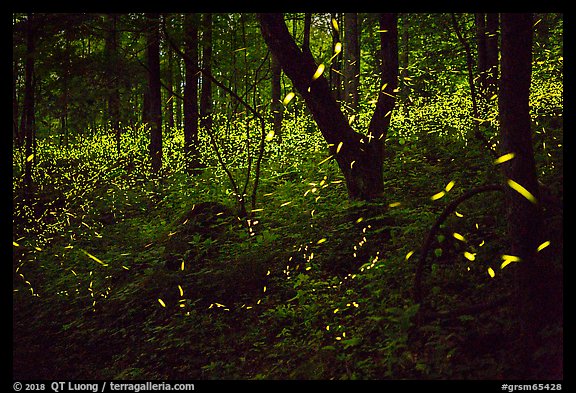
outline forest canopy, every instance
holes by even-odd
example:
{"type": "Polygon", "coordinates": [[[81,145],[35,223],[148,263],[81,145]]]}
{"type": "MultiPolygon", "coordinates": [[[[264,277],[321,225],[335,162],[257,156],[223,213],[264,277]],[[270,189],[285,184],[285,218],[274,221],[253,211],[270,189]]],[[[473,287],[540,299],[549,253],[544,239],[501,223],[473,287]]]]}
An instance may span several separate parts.
{"type": "Polygon", "coordinates": [[[563,380],[563,13],[333,13],[16,13],[12,14],[13,125],[12,144],[13,194],[13,379],[526,379],[563,380]]]}

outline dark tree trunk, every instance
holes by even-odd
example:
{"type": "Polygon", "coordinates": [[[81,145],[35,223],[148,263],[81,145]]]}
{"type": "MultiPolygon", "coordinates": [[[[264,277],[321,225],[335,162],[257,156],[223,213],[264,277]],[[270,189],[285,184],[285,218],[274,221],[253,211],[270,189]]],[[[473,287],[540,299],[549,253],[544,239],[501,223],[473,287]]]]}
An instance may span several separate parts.
{"type": "Polygon", "coordinates": [[[359,40],[358,17],[358,13],[344,13],[344,25],[345,29],[343,50],[344,58],[344,100],[354,114],[357,110],[359,101],[359,94],[358,90],[359,86],[360,70],[360,47],[359,40]]]}
{"type": "Polygon", "coordinates": [[[26,48],[25,71],[25,86],[23,111],[24,123],[25,150],[26,162],[25,160],[24,182],[26,203],[31,204],[33,197],[33,188],[32,178],[33,164],[36,160],[32,157],[34,150],[35,126],[35,109],[34,86],[35,50],[35,21],[34,14],[29,13],[28,16],[26,31],[26,48]]]}
{"type": "Polygon", "coordinates": [[[535,250],[542,241],[541,230],[543,224],[533,149],[529,108],[529,95],[531,79],[532,39],[532,14],[508,13],[502,15],[502,36],[501,75],[499,91],[499,106],[501,137],[501,153],[515,153],[515,158],[501,165],[507,182],[512,180],[528,190],[537,200],[531,201],[511,187],[506,189],[508,233],[511,244],[511,254],[521,258],[521,263],[514,267],[516,276],[516,310],[519,321],[519,336],[521,348],[518,378],[540,379],[535,373],[537,363],[534,356],[541,343],[541,330],[550,318],[549,312],[554,307],[550,303],[549,291],[552,285],[546,277],[550,269],[535,250]]]}
{"type": "Polygon", "coordinates": [[[68,80],[69,76],[68,63],[64,67],[63,77],[62,80],[63,84],[62,89],[62,105],[60,117],[60,123],[61,129],[60,134],[60,146],[63,142],[66,146],[68,143],[68,128],[67,124],[68,114],[68,80]]]}
{"type": "Polygon", "coordinates": [[[485,99],[490,99],[496,92],[497,88],[498,66],[498,29],[499,19],[497,13],[477,13],[475,16],[477,41],[478,61],[477,61],[480,85],[481,96],[485,99]]]}
{"type": "MultiPolygon", "coordinates": [[[[330,86],[333,92],[336,101],[340,101],[342,97],[341,68],[342,58],[343,56],[341,52],[332,60],[330,68],[330,86]]],[[[339,28],[339,24],[337,29],[334,25],[334,21],[338,22],[338,13],[331,13],[332,41],[332,48],[335,48],[336,43],[341,42],[339,28]]]]}
{"type": "Polygon", "coordinates": [[[398,84],[398,43],[397,20],[397,14],[393,13],[383,13],[379,15],[380,35],[381,84],[374,114],[371,119],[368,130],[369,135],[375,136],[381,144],[380,149],[382,149],[384,139],[385,139],[391,118],[391,112],[395,105],[396,95],[398,84]]]}
{"type": "Polygon", "coordinates": [[[399,64],[401,89],[400,90],[401,100],[406,114],[410,103],[409,96],[409,86],[407,82],[407,78],[409,78],[409,74],[408,70],[409,64],[409,40],[408,19],[407,14],[402,14],[402,31],[401,35],[402,39],[401,64],[399,64]]]}
{"type": "Polygon", "coordinates": [[[117,155],[120,155],[121,151],[120,108],[120,95],[118,69],[118,57],[119,33],[117,29],[118,18],[118,14],[108,14],[108,33],[105,44],[105,51],[108,60],[107,77],[109,82],[108,87],[109,96],[108,97],[108,108],[110,119],[116,142],[117,155]]]}
{"type": "Polygon", "coordinates": [[[276,56],[286,74],[292,81],[294,86],[303,98],[338,164],[345,177],[349,196],[354,199],[369,199],[382,196],[384,191],[382,172],[382,150],[384,137],[394,103],[394,87],[397,83],[397,50],[394,54],[392,49],[398,44],[389,42],[397,40],[396,27],[396,15],[383,16],[380,23],[390,32],[382,40],[383,55],[391,57],[383,61],[382,83],[387,85],[385,91],[380,93],[376,110],[371,121],[368,136],[355,132],[349,124],[332,93],[328,81],[322,76],[312,79],[318,67],[311,54],[298,48],[285,25],[282,14],[268,13],[259,15],[263,37],[272,53],[276,56]],[[384,79],[394,75],[392,80],[384,79]]]}
{"type": "Polygon", "coordinates": [[[159,14],[149,14],[149,30],[147,40],[147,50],[148,66],[149,108],[150,134],[151,138],[150,143],[150,151],[152,166],[152,172],[157,173],[162,165],[162,131],[161,98],[160,67],[159,49],[160,45],[159,24],[159,14]]]}
{"type": "MultiPolygon", "coordinates": [[[[175,91],[183,98],[182,79],[183,79],[182,72],[182,60],[178,57],[176,57],[176,62],[175,85],[175,91]]],[[[183,124],[183,100],[179,98],[176,102],[175,113],[175,125],[180,128],[183,124]]]]}
{"type": "MultiPolygon", "coordinates": [[[[200,101],[200,126],[209,132],[212,127],[212,83],[210,79],[203,75],[202,78],[202,85],[200,101]]],[[[211,74],[212,72],[212,13],[207,13],[203,15],[203,21],[202,62],[202,68],[207,72],[211,74]]]]}
{"type": "Polygon", "coordinates": [[[186,14],[184,21],[184,30],[185,56],[184,60],[185,64],[184,110],[184,149],[187,173],[191,174],[198,165],[197,158],[198,128],[199,122],[198,97],[198,14],[186,14]]]}
{"type": "Polygon", "coordinates": [[[278,142],[281,142],[282,134],[283,106],[281,100],[281,74],[282,70],[279,62],[272,53],[271,60],[271,72],[272,76],[271,81],[271,102],[270,107],[272,118],[273,130],[278,142]]]}
{"type": "Polygon", "coordinates": [[[20,134],[20,130],[18,125],[19,117],[19,105],[17,88],[18,80],[18,61],[15,56],[13,59],[13,83],[12,87],[13,91],[13,138],[14,142],[19,149],[22,145],[22,138],[20,134]]]}
{"type": "Polygon", "coordinates": [[[487,63],[486,59],[487,57],[486,34],[486,21],[485,23],[486,13],[476,13],[475,16],[476,33],[477,49],[477,66],[479,78],[480,90],[484,96],[487,84],[486,80],[487,78],[487,63]]]}
{"type": "Polygon", "coordinates": [[[62,69],[63,69],[62,76],[62,104],[60,118],[61,123],[60,140],[60,144],[64,143],[64,145],[68,145],[68,136],[69,132],[68,127],[68,117],[69,95],[69,81],[71,73],[71,48],[69,35],[66,31],[65,36],[65,48],[62,69]]]}
{"type": "Polygon", "coordinates": [[[168,45],[166,45],[166,48],[168,59],[167,85],[170,96],[167,101],[167,109],[168,123],[167,127],[172,130],[175,126],[174,109],[175,102],[177,100],[172,92],[174,91],[174,57],[172,48],[168,45]]]}
{"type": "MultiPolygon", "coordinates": [[[[175,85],[175,91],[182,97],[183,97],[183,92],[184,72],[184,66],[182,57],[176,54],[175,58],[176,62],[175,85]]],[[[175,120],[177,127],[183,127],[183,98],[178,100],[176,104],[175,116],[175,120]]],[[[171,50],[174,50],[172,44],[169,40],[171,50]]],[[[179,14],[179,18],[183,21],[183,16],[179,14]]]]}
{"type": "Polygon", "coordinates": [[[310,51],[310,41],[311,21],[312,17],[311,19],[312,14],[310,13],[305,13],[304,22],[303,41],[302,46],[302,50],[305,51],[310,51]]]}
{"type": "Polygon", "coordinates": [[[491,98],[497,92],[498,70],[498,53],[498,37],[499,17],[498,13],[488,13],[486,19],[486,67],[487,73],[486,78],[487,92],[487,98],[491,98]]]}

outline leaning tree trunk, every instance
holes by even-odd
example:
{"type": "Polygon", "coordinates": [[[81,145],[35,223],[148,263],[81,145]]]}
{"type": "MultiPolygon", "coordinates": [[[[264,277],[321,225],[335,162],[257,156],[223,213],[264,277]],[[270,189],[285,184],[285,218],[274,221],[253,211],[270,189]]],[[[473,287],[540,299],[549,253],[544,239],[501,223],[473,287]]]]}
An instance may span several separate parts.
{"type": "Polygon", "coordinates": [[[380,90],[375,112],[372,118],[367,135],[360,134],[354,131],[333,95],[327,79],[322,76],[313,78],[318,68],[310,51],[299,49],[287,28],[281,13],[263,13],[258,15],[264,40],[273,54],[279,61],[285,73],[292,81],[294,86],[304,100],[338,164],[345,178],[349,196],[353,199],[370,199],[383,196],[384,191],[382,172],[383,143],[390,120],[390,114],[393,107],[398,68],[397,50],[393,50],[397,44],[396,15],[382,16],[380,29],[388,31],[382,38],[382,55],[391,57],[383,60],[381,84],[385,88],[380,90]]]}

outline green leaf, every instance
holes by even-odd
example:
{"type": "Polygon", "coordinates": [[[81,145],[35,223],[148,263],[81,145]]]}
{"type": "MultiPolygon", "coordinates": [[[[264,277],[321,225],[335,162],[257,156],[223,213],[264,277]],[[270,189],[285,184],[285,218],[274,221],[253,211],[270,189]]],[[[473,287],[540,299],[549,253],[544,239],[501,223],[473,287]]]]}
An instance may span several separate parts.
{"type": "Polygon", "coordinates": [[[441,248],[436,248],[434,251],[434,253],[436,257],[440,257],[442,255],[443,251],[441,248]]]}
{"type": "Polygon", "coordinates": [[[354,346],[358,345],[362,341],[361,338],[355,337],[345,340],[340,341],[346,346],[344,347],[354,346]]]}

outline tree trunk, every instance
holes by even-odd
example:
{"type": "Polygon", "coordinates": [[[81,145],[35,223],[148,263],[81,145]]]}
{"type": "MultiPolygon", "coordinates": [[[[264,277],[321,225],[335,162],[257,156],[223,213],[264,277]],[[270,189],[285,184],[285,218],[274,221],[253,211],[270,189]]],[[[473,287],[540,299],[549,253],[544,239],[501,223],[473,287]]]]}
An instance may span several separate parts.
{"type": "Polygon", "coordinates": [[[25,199],[27,204],[32,204],[33,194],[33,188],[32,178],[33,164],[35,160],[33,156],[35,133],[35,110],[34,87],[35,49],[35,21],[34,14],[30,13],[28,15],[26,34],[26,48],[25,71],[25,83],[23,117],[25,144],[25,154],[26,158],[24,175],[25,199]]]}
{"type": "MultiPolygon", "coordinates": [[[[330,68],[330,86],[336,101],[340,101],[342,97],[341,74],[342,53],[340,52],[332,61],[330,68]]],[[[341,42],[339,29],[338,18],[338,13],[331,13],[332,41],[332,48],[335,48],[336,43],[341,42]]]]}
{"type": "Polygon", "coordinates": [[[487,92],[487,98],[490,99],[497,92],[498,70],[498,37],[499,17],[498,13],[488,13],[486,19],[486,67],[487,73],[486,78],[487,92]]]}
{"type": "Polygon", "coordinates": [[[303,37],[302,50],[305,51],[310,51],[310,37],[312,14],[310,13],[305,13],[304,20],[304,26],[303,37]]]}
{"type": "Polygon", "coordinates": [[[477,13],[475,16],[478,51],[478,68],[481,96],[486,100],[490,99],[496,92],[497,88],[498,64],[498,29],[499,19],[497,13],[477,13]]]}
{"type": "Polygon", "coordinates": [[[401,32],[402,42],[401,60],[400,69],[400,80],[401,86],[400,90],[401,100],[403,107],[405,113],[408,114],[408,109],[410,102],[409,94],[410,90],[409,85],[407,82],[409,75],[408,69],[409,65],[409,41],[408,18],[408,14],[402,14],[402,34],[401,32]]]}
{"type": "Polygon", "coordinates": [[[121,151],[120,108],[119,76],[118,75],[118,54],[119,34],[117,28],[118,18],[118,14],[108,14],[108,34],[105,43],[105,51],[108,62],[107,72],[108,84],[108,110],[113,131],[115,135],[117,154],[120,155],[121,151]]]}
{"type": "Polygon", "coordinates": [[[281,66],[275,55],[272,54],[271,59],[271,72],[272,76],[271,81],[271,102],[270,107],[274,133],[278,141],[281,142],[282,134],[283,106],[281,100],[281,73],[282,71],[281,66]]]}
{"type": "Polygon", "coordinates": [[[383,56],[392,56],[383,61],[382,83],[387,85],[385,91],[380,92],[376,110],[371,121],[368,135],[359,134],[353,130],[332,93],[328,81],[322,76],[312,79],[318,67],[310,52],[300,50],[294,41],[287,28],[282,15],[277,13],[258,14],[264,39],[270,50],[280,63],[284,71],[304,100],[345,177],[349,196],[353,199],[369,199],[383,196],[382,157],[383,142],[394,101],[388,95],[394,96],[393,88],[397,83],[397,54],[391,49],[398,45],[389,41],[397,41],[396,22],[396,15],[382,17],[381,23],[389,32],[382,41],[383,56]],[[393,75],[393,80],[386,79],[393,75]]]}
{"type": "Polygon", "coordinates": [[[351,110],[352,113],[356,113],[358,108],[359,98],[358,87],[359,89],[360,67],[360,53],[358,21],[358,13],[344,13],[344,25],[345,29],[343,50],[344,62],[344,100],[351,110]]]}
{"type": "Polygon", "coordinates": [[[170,96],[167,101],[167,109],[168,123],[167,127],[172,130],[175,126],[174,109],[175,102],[177,100],[172,92],[174,91],[174,57],[172,48],[167,44],[166,48],[168,59],[167,85],[169,92],[170,96]]]}
{"type": "MultiPolygon", "coordinates": [[[[200,127],[210,132],[212,126],[212,83],[209,78],[203,75],[202,78],[202,85],[200,101],[200,127]]],[[[212,13],[205,13],[203,16],[203,20],[202,61],[202,68],[207,72],[211,74],[212,72],[212,13]]]]}
{"type": "MultiPolygon", "coordinates": [[[[175,90],[183,98],[182,79],[183,81],[182,68],[182,59],[178,56],[175,57],[176,65],[176,71],[174,81],[175,86],[175,90]]],[[[179,98],[176,102],[175,115],[175,123],[178,128],[182,127],[183,123],[183,100],[179,98]]],[[[171,47],[172,51],[174,49],[171,47]]]]}
{"type": "Polygon", "coordinates": [[[487,63],[486,59],[487,57],[486,34],[486,21],[485,23],[486,13],[475,13],[476,36],[477,44],[477,67],[479,78],[479,82],[481,94],[484,96],[485,94],[487,83],[486,81],[487,77],[487,63]]]}
{"type": "Polygon", "coordinates": [[[62,80],[63,84],[62,89],[62,105],[60,117],[60,124],[61,128],[60,135],[60,146],[64,143],[65,147],[68,143],[68,129],[67,125],[68,113],[68,77],[69,77],[68,64],[66,64],[64,68],[63,76],[62,80]]]}
{"type": "Polygon", "coordinates": [[[198,128],[199,117],[198,106],[198,74],[197,70],[198,64],[198,14],[186,14],[184,21],[184,33],[185,53],[186,57],[184,58],[185,66],[184,108],[184,149],[187,173],[192,174],[198,165],[197,158],[198,128]]]}
{"type": "Polygon", "coordinates": [[[511,244],[511,254],[521,258],[521,262],[516,267],[516,308],[519,324],[519,338],[522,345],[518,378],[537,379],[534,356],[541,343],[540,331],[548,321],[550,308],[548,292],[551,286],[550,280],[545,277],[550,270],[536,251],[537,247],[542,241],[541,235],[542,219],[534,155],[532,145],[531,123],[529,111],[529,94],[531,78],[532,36],[532,14],[504,13],[502,17],[502,36],[501,75],[499,91],[499,105],[501,141],[501,154],[514,153],[515,158],[501,165],[506,178],[518,183],[532,194],[536,200],[531,201],[511,187],[507,187],[506,193],[508,233],[511,244]]]}
{"type": "Polygon", "coordinates": [[[18,125],[19,117],[19,104],[17,88],[18,80],[18,61],[14,55],[13,60],[13,86],[12,84],[13,93],[13,141],[19,149],[22,145],[22,138],[20,134],[20,130],[18,125]]]}
{"type": "Polygon", "coordinates": [[[160,42],[159,27],[159,14],[148,14],[149,22],[149,30],[147,40],[147,53],[148,63],[149,109],[150,133],[151,138],[150,143],[150,151],[152,166],[152,172],[157,173],[162,165],[162,127],[161,104],[160,64],[159,53],[160,42]]]}
{"type": "Polygon", "coordinates": [[[380,55],[381,65],[380,69],[381,75],[381,84],[374,114],[371,119],[368,130],[368,134],[376,137],[381,143],[380,149],[382,149],[383,145],[391,119],[391,112],[394,107],[398,85],[398,43],[397,20],[397,14],[393,13],[382,13],[379,15],[380,35],[380,55]]]}

